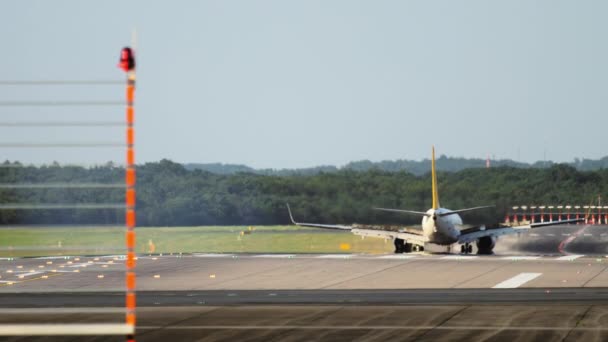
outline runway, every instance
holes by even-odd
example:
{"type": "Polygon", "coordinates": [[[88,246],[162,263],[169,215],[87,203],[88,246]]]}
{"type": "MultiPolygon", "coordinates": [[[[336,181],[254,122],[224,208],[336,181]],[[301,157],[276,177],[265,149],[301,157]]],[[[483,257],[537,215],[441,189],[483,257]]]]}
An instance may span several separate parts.
{"type": "MultiPolygon", "coordinates": [[[[608,259],[604,256],[586,256],[578,255],[556,256],[521,255],[507,256],[445,255],[378,255],[374,256],[343,254],[314,255],[270,254],[241,255],[235,254],[196,254],[178,256],[140,256],[137,261],[138,291],[252,290],[333,289],[448,289],[455,288],[484,289],[499,286],[506,288],[585,288],[608,287],[608,259]]],[[[67,259],[21,259],[0,261],[0,293],[65,292],[96,292],[123,291],[124,261],[123,256],[73,257],[67,259]]]]}
{"type": "MultiPolygon", "coordinates": [[[[391,339],[419,341],[460,340],[602,340],[607,338],[608,308],[608,258],[602,253],[606,229],[594,229],[581,227],[559,228],[559,230],[539,231],[537,236],[501,238],[494,256],[432,254],[384,255],[340,254],[260,254],[206,253],[139,256],[137,261],[138,315],[138,341],[164,341],[170,338],[175,341],[267,340],[382,340],[391,339]],[[559,253],[558,246],[575,232],[579,232],[565,247],[564,254],[559,253]],[[530,252],[531,241],[537,239],[539,250],[530,252]],[[592,246],[589,253],[571,254],[573,250],[586,252],[585,246],[592,246]]],[[[124,316],[124,255],[9,259],[0,259],[0,283],[1,323],[46,322],[123,322],[124,316]]],[[[84,339],[52,338],[43,341],[67,341],[84,339]]],[[[22,341],[18,336],[8,341],[22,341]]]]}

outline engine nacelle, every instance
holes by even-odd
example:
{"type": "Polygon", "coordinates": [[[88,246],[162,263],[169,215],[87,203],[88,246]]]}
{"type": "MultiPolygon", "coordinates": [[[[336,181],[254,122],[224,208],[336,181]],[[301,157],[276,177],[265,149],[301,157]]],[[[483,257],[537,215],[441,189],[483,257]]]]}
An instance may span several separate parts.
{"type": "Polygon", "coordinates": [[[477,240],[476,244],[478,252],[478,254],[493,254],[493,249],[495,246],[496,241],[496,237],[488,236],[484,237],[482,237],[477,240]]]}

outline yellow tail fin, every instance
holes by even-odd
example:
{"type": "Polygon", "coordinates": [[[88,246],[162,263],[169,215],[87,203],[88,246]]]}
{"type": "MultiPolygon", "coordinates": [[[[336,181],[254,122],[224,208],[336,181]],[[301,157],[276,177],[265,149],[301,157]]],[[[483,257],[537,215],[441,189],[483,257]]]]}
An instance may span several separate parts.
{"type": "Polygon", "coordinates": [[[439,202],[437,183],[436,171],[435,160],[435,150],[433,145],[432,150],[432,171],[431,169],[432,175],[432,207],[433,209],[437,209],[440,207],[439,202]]]}

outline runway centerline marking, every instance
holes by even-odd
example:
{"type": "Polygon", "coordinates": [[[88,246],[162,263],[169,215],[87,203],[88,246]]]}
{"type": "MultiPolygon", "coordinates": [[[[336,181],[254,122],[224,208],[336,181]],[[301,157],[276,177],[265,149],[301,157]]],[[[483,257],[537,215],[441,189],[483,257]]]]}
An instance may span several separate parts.
{"type": "Polygon", "coordinates": [[[493,288],[498,289],[517,288],[526,283],[542,275],[542,273],[520,273],[518,275],[508,279],[492,287],[493,288]]]}

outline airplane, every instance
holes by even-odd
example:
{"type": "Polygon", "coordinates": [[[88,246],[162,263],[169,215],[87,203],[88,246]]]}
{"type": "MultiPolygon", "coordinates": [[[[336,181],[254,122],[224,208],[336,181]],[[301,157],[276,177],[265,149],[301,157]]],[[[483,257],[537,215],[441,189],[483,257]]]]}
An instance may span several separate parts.
{"type": "Polygon", "coordinates": [[[373,208],[377,210],[422,216],[422,229],[410,229],[406,228],[392,229],[385,228],[371,229],[355,225],[339,225],[295,222],[288,202],[287,207],[291,221],[296,225],[329,229],[346,230],[364,237],[375,237],[393,240],[395,248],[394,253],[409,253],[417,251],[423,251],[428,244],[447,246],[450,253],[452,245],[457,244],[461,245],[461,253],[468,254],[473,252],[472,243],[476,242],[477,254],[492,254],[497,240],[499,236],[518,233],[535,228],[563,224],[579,223],[585,219],[574,219],[534,223],[517,226],[491,225],[465,226],[459,214],[472,211],[489,208],[494,206],[483,206],[454,210],[440,207],[439,201],[435,161],[435,150],[433,145],[432,152],[431,170],[432,182],[432,207],[425,212],[410,210],[382,208],[373,208]]]}

